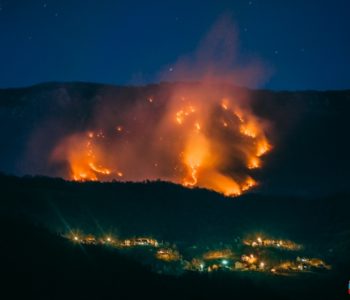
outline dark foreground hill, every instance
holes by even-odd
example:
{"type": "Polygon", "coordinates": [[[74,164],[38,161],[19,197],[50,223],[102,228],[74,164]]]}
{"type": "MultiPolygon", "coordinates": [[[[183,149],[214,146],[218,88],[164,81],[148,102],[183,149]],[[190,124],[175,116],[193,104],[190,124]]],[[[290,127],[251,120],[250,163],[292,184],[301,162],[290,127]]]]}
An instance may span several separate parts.
{"type": "Polygon", "coordinates": [[[285,197],[250,194],[236,198],[228,198],[216,193],[201,189],[190,190],[174,184],[162,182],[134,183],[122,183],[118,182],[104,183],[93,182],[79,183],[41,177],[29,177],[21,178],[9,176],[0,176],[1,203],[0,213],[7,216],[23,216],[44,225],[52,230],[63,233],[73,229],[78,229],[94,233],[110,231],[125,237],[136,235],[151,235],[160,240],[193,245],[208,245],[231,242],[236,238],[243,238],[247,235],[261,233],[265,235],[291,239],[310,246],[316,254],[326,255],[336,260],[342,261],[341,257],[349,248],[350,221],[348,214],[350,207],[349,195],[341,194],[325,197],[285,197]]]}
{"type": "Polygon", "coordinates": [[[9,295],[8,299],[134,299],[145,297],[156,299],[219,299],[224,298],[257,299],[346,299],[346,289],[350,267],[349,254],[350,226],[348,217],[349,205],[349,196],[337,196],[321,199],[285,198],[250,195],[238,198],[225,198],[215,193],[204,190],[189,190],[179,186],[163,182],[147,183],[78,183],[66,182],[60,179],[40,178],[23,178],[0,176],[1,199],[0,210],[1,261],[3,292],[9,295]],[[106,231],[113,229],[121,235],[146,234],[178,243],[205,245],[219,244],[247,233],[258,232],[294,239],[310,247],[315,255],[320,256],[332,264],[332,270],[323,274],[305,274],[301,276],[283,277],[261,274],[221,272],[210,274],[186,273],[180,276],[160,275],[115,250],[101,247],[75,244],[55,233],[75,228],[90,232],[106,231]]]}
{"type": "Polygon", "coordinates": [[[302,294],[306,295],[308,291],[314,291],[316,295],[321,295],[323,299],[330,299],[335,295],[343,294],[337,290],[338,284],[335,280],[328,282],[329,286],[327,293],[322,295],[317,288],[318,283],[311,280],[308,285],[304,285],[298,280],[292,279],[276,282],[261,278],[255,280],[226,273],[212,275],[186,274],[180,277],[161,275],[153,273],[145,267],[136,262],[109,249],[100,249],[95,246],[85,246],[75,245],[41,228],[19,220],[1,219],[0,224],[2,246],[0,251],[1,257],[2,288],[1,293],[4,299],[141,299],[211,299],[240,297],[246,299],[254,299],[261,297],[272,299],[291,299],[287,291],[293,286],[299,287],[293,296],[302,294]],[[282,288],[277,287],[282,283],[282,288]]]}
{"type": "Polygon", "coordinates": [[[348,194],[337,194],[325,197],[293,197],[250,194],[235,198],[225,197],[217,193],[202,189],[189,189],[171,183],[161,182],[128,183],[120,182],[112,182],[108,183],[92,182],[79,183],[43,177],[19,177],[0,175],[1,199],[1,213],[13,215],[22,215],[62,232],[71,228],[82,228],[96,232],[100,228],[117,230],[119,235],[151,234],[160,239],[191,242],[215,242],[232,239],[236,236],[258,232],[304,241],[318,241],[317,244],[328,243],[338,234],[350,228],[350,221],[348,217],[350,203],[348,194]]]}

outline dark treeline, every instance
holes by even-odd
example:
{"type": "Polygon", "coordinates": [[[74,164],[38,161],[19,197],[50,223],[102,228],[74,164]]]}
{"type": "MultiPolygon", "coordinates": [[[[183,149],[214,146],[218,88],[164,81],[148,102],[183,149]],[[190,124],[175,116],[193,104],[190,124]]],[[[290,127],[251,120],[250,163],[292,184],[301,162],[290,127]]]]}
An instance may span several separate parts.
{"type": "Polygon", "coordinates": [[[25,215],[56,230],[64,231],[70,228],[83,228],[96,231],[97,227],[118,229],[121,235],[140,234],[152,234],[160,239],[181,240],[197,242],[212,236],[219,240],[254,232],[264,232],[279,236],[298,240],[302,242],[329,242],[341,232],[350,227],[348,213],[350,205],[349,194],[339,194],[323,197],[301,197],[271,196],[252,193],[235,198],[225,197],[217,193],[202,189],[187,189],[175,184],[164,182],[154,182],[134,183],[112,182],[107,183],[93,182],[78,183],[44,177],[20,177],[0,175],[0,183],[2,199],[0,208],[2,212],[25,215]]]}
{"type": "Polygon", "coordinates": [[[273,197],[250,194],[237,198],[226,198],[216,193],[200,189],[190,190],[174,184],[159,182],[131,183],[104,183],[92,182],[80,183],[42,177],[19,177],[0,175],[1,200],[0,205],[1,255],[4,292],[9,293],[12,299],[93,299],[112,298],[133,299],[141,297],[151,297],[155,299],[215,299],[224,298],[257,299],[311,299],[343,299],[346,295],[346,288],[350,267],[349,254],[349,195],[341,195],[323,198],[273,197]],[[146,234],[175,243],[205,246],[222,242],[229,243],[238,236],[258,232],[295,240],[307,245],[315,256],[321,257],[334,266],[332,270],[324,274],[305,274],[301,276],[283,277],[261,274],[220,272],[211,274],[186,273],[178,277],[157,274],[129,257],[124,256],[117,251],[103,247],[78,245],[62,238],[59,234],[70,229],[80,229],[86,232],[97,233],[114,231],[121,236],[146,234]]]}
{"type": "Polygon", "coordinates": [[[243,238],[247,235],[259,233],[278,238],[291,239],[311,247],[315,254],[328,255],[335,259],[339,257],[336,248],[342,253],[349,245],[349,235],[350,221],[348,214],[350,208],[349,195],[345,194],[316,198],[271,196],[255,194],[249,194],[236,198],[223,197],[219,194],[202,189],[190,190],[174,184],[162,182],[128,183],[113,182],[109,183],[90,182],[80,183],[42,177],[27,177],[23,178],[1,175],[0,180],[1,197],[0,212],[5,215],[24,216],[57,232],[66,232],[72,229],[80,229],[84,231],[99,234],[101,230],[115,232],[122,237],[137,235],[151,235],[158,239],[178,243],[207,245],[233,241],[237,237],[243,238]]]}

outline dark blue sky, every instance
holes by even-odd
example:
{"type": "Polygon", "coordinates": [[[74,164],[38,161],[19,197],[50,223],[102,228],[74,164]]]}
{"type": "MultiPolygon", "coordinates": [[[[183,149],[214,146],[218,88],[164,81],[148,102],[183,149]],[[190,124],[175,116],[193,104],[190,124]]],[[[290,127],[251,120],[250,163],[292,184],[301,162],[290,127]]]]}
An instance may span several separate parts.
{"type": "Polygon", "coordinates": [[[350,88],[350,0],[253,0],[231,1],[183,0],[174,1],[62,0],[0,0],[0,87],[24,86],[47,81],[83,81],[122,84],[156,82],[160,71],[180,57],[194,52],[201,40],[220,17],[229,14],[238,28],[239,36],[239,49],[242,56],[259,58],[274,73],[262,87],[277,89],[339,89],[350,88]]]}

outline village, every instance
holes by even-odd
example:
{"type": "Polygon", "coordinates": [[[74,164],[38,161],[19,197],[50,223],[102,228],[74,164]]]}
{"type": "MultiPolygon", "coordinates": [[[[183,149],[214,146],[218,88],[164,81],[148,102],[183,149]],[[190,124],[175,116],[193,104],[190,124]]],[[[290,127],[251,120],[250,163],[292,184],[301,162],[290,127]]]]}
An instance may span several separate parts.
{"type": "Polygon", "coordinates": [[[239,272],[257,272],[283,276],[295,275],[301,273],[309,273],[330,270],[332,267],[323,260],[319,258],[304,256],[301,252],[303,246],[294,242],[289,240],[264,238],[260,236],[252,239],[244,239],[239,247],[227,247],[220,249],[214,247],[213,249],[208,251],[194,247],[195,251],[190,251],[185,248],[183,252],[187,255],[181,253],[177,246],[168,242],[160,241],[152,237],[145,237],[145,236],[122,239],[109,235],[98,237],[91,234],[84,234],[71,232],[62,236],[77,244],[111,247],[116,249],[121,252],[131,255],[143,263],[151,266],[157,273],[182,273],[187,271],[191,272],[208,273],[220,271],[239,272]],[[145,255],[140,256],[140,252],[145,255]]]}

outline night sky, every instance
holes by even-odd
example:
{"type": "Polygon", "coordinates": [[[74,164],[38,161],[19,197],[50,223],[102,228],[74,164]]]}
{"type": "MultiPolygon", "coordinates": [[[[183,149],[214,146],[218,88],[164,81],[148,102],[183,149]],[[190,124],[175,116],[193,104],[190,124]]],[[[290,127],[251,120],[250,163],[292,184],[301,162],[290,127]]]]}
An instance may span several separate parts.
{"type": "Polygon", "coordinates": [[[177,1],[59,0],[0,0],[0,87],[12,87],[25,86],[48,81],[82,81],[121,84],[142,84],[159,81],[159,72],[168,66],[177,61],[179,57],[193,52],[214,23],[224,15],[229,15],[236,25],[239,35],[239,53],[242,60],[251,57],[258,59],[265,65],[271,74],[261,86],[265,88],[294,90],[309,89],[343,89],[350,88],[350,20],[349,16],[350,0],[287,0],[283,1],[273,0],[211,1],[205,0],[195,1],[191,0],[177,1]]]}

